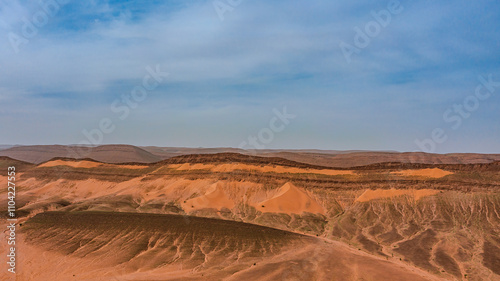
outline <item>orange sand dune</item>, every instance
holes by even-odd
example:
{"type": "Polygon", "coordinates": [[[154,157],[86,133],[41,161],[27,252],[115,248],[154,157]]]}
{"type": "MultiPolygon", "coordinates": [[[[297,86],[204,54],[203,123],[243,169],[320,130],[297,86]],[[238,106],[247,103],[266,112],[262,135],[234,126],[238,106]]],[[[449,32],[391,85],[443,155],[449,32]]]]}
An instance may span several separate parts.
{"type": "MultiPolygon", "coordinates": [[[[105,196],[116,195],[130,195],[140,201],[143,200],[147,201],[162,198],[161,200],[181,202],[193,197],[193,194],[209,194],[213,191],[215,192],[208,197],[213,199],[208,202],[215,202],[214,208],[218,208],[220,202],[212,198],[223,195],[223,198],[242,198],[247,187],[252,187],[252,190],[258,190],[257,185],[252,183],[230,182],[219,182],[220,185],[214,191],[213,187],[214,181],[201,179],[196,180],[159,178],[153,180],[143,181],[144,177],[138,177],[130,180],[116,183],[97,179],[75,180],[60,179],[48,182],[31,178],[19,182],[19,186],[24,187],[19,196],[35,196],[40,200],[53,197],[63,198],[72,201],[79,201],[92,199],[105,196]],[[222,187],[228,184],[231,186],[231,190],[223,191],[222,187]]],[[[233,206],[225,203],[221,206],[228,207],[233,206]]]]}
{"type": "Polygon", "coordinates": [[[437,190],[424,189],[416,190],[412,189],[408,190],[398,190],[394,189],[384,190],[380,189],[374,190],[367,189],[363,194],[358,197],[355,201],[360,202],[365,202],[376,199],[385,198],[390,198],[398,196],[407,195],[413,196],[414,199],[417,200],[421,199],[422,197],[429,196],[439,193],[439,191],[437,190]]]}
{"type": "Polygon", "coordinates": [[[248,204],[263,212],[293,213],[298,214],[305,212],[324,214],[324,210],[319,203],[305,191],[289,183],[276,190],[267,191],[259,184],[244,182],[234,182],[203,180],[171,179],[160,178],[152,180],[144,181],[144,177],[139,177],[131,180],[117,183],[95,179],[79,180],[71,180],[61,179],[47,183],[43,181],[32,178],[21,183],[27,188],[21,195],[37,196],[40,200],[55,197],[62,198],[73,202],[114,195],[118,196],[125,195],[130,195],[141,202],[163,198],[160,200],[179,202],[185,212],[207,208],[211,208],[219,210],[223,208],[232,209],[239,203],[248,204]]]}
{"type": "Polygon", "coordinates": [[[261,202],[255,206],[257,210],[264,212],[268,212],[285,213],[292,214],[290,213],[300,214],[304,212],[325,214],[325,210],[311,197],[304,191],[295,186],[290,183],[287,183],[281,187],[276,195],[270,199],[261,202]]]}
{"type": "Polygon", "coordinates": [[[30,182],[26,181],[22,182],[23,187],[35,187],[21,194],[35,195],[40,199],[52,197],[54,196],[69,199],[83,200],[112,194],[113,190],[111,188],[116,184],[110,182],[102,181],[96,179],[92,179],[75,181],[63,179],[58,179],[58,180],[46,183],[40,180],[30,179],[30,182]]]}
{"type": "Polygon", "coordinates": [[[193,210],[200,209],[209,208],[213,208],[219,210],[223,208],[232,209],[235,205],[234,201],[227,196],[219,183],[215,183],[207,190],[206,194],[192,199],[187,200],[181,204],[182,208],[188,213],[193,210]]]}
{"type": "Polygon", "coordinates": [[[192,164],[187,163],[183,164],[172,164],[168,167],[180,170],[208,170],[216,172],[231,172],[237,170],[248,170],[262,172],[287,173],[305,173],[312,174],[335,175],[355,175],[353,171],[347,170],[311,169],[296,168],[292,167],[276,166],[264,166],[245,164],[192,164]]]}
{"type": "Polygon", "coordinates": [[[453,174],[453,172],[446,171],[438,168],[429,168],[425,169],[408,170],[392,172],[390,173],[393,174],[405,176],[414,176],[423,177],[436,178],[440,178],[450,174],[453,174]]]}
{"type": "Polygon", "coordinates": [[[90,161],[83,160],[79,161],[71,161],[57,160],[53,160],[40,165],[38,166],[41,167],[45,167],[64,166],[68,166],[78,168],[93,168],[101,166],[103,164],[99,163],[90,161]]]}

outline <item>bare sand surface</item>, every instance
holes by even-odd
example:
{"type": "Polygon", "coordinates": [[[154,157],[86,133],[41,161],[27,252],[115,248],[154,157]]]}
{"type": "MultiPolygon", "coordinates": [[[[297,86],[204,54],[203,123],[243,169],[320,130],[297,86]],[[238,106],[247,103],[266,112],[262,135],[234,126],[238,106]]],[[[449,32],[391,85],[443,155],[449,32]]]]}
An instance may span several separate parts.
{"type": "Polygon", "coordinates": [[[98,167],[102,165],[102,163],[95,162],[82,160],[80,161],[74,161],[58,160],[54,160],[42,164],[37,167],[47,167],[64,166],[68,166],[78,168],[93,168],[98,167]]]}
{"type": "Polygon", "coordinates": [[[261,202],[255,205],[256,209],[262,212],[271,212],[292,214],[293,213],[297,214],[301,214],[304,212],[325,214],[325,210],[310,196],[308,195],[306,191],[302,190],[290,183],[286,183],[286,184],[279,188],[278,193],[271,198],[261,202]]]}
{"type": "Polygon", "coordinates": [[[142,165],[124,165],[120,164],[118,165],[109,165],[111,166],[118,167],[116,168],[132,169],[144,169],[149,167],[150,166],[142,165]]]}
{"type": "Polygon", "coordinates": [[[422,270],[417,269],[395,259],[390,260],[372,256],[358,250],[353,249],[339,242],[325,239],[320,239],[318,242],[309,244],[304,247],[288,251],[270,260],[266,260],[256,266],[237,273],[227,279],[232,281],[241,280],[261,280],[265,281],[284,280],[388,280],[442,280],[422,270]]]}
{"type": "Polygon", "coordinates": [[[222,164],[199,164],[201,163],[194,164],[187,163],[183,164],[172,164],[168,167],[180,170],[208,170],[216,172],[231,172],[237,170],[245,170],[261,172],[288,173],[295,173],[299,174],[303,173],[308,174],[339,175],[355,175],[354,171],[346,170],[320,169],[307,169],[290,167],[278,166],[265,166],[246,164],[232,164],[228,163],[222,164]]]}
{"type": "Polygon", "coordinates": [[[405,176],[428,177],[431,178],[441,178],[448,175],[453,174],[453,172],[447,171],[437,168],[428,168],[426,169],[406,170],[402,171],[390,172],[393,174],[405,176]]]}
{"type": "Polygon", "coordinates": [[[222,188],[219,183],[215,183],[210,187],[204,195],[191,199],[187,200],[181,204],[182,208],[188,213],[192,211],[197,209],[212,208],[219,210],[224,209],[222,208],[232,209],[235,205],[234,201],[227,196],[222,188]]]}

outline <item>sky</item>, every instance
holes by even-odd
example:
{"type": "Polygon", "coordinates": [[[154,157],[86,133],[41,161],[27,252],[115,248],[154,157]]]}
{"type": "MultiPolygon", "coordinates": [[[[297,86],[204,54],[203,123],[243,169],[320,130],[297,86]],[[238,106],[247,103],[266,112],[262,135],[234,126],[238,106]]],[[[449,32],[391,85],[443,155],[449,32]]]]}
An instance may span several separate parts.
{"type": "Polygon", "coordinates": [[[142,1],[0,0],[0,144],[120,144],[191,147],[222,147],[304,149],[421,151],[441,153],[462,152],[500,153],[500,122],[500,2],[491,0],[465,1],[296,1],[292,0],[142,1]]]}

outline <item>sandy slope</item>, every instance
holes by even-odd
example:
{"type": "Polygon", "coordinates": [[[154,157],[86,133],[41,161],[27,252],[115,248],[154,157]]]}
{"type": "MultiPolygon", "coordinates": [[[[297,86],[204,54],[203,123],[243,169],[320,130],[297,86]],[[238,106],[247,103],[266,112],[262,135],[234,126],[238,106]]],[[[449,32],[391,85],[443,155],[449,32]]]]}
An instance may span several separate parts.
{"type": "Polygon", "coordinates": [[[51,160],[53,161],[46,162],[38,166],[41,167],[45,167],[64,166],[68,166],[78,168],[93,168],[101,166],[102,164],[97,162],[87,161],[84,160],[80,161],[71,161],[55,160],[51,160]]]}
{"type": "Polygon", "coordinates": [[[262,172],[285,173],[292,173],[299,174],[303,173],[308,174],[336,175],[355,175],[353,171],[347,170],[321,169],[306,169],[290,167],[278,166],[264,166],[244,164],[194,164],[187,163],[183,164],[172,164],[168,166],[181,171],[192,170],[208,170],[216,172],[230,172],[238,170],[244,170],[262,172]]]}
{"type": "Polygon", "coordinates": [[[187,200],[181,204],[184,210],[188,213],[194,210],[199,209],[211,208],[215,209],[220,210],[224,208],[228,209],[232,209],[235,205],[234,201],[227,196],[222,188],[220,183],[215,183],[210,187],[204,195],[191,199],[187,200]]]}
{"type": "Polygon", "coordinates": [[[206,280],[397,280],[438,280],[427,273],[394,260],[374,257],[348,247],[341,243],[242,223],[191,217],[142,214],[92,213],[58,213],[41,214],[25,223],[19,236],[19,264],[17,280],[206,280]]]}
{"type": "Polygon", "coordinates": [[[405,176],[427,177],[430,178],[441,178],[448,175],[453,174],[453,172],[447,171],[437,168],[426,168],[428,169],[424,169],[408,170],[392,172],[392,174],[400,175],[405,176]]]}
{"type": "Polygon", "coordinates": [[[301,214],[305,212],[321,214],[325,214],[325,210],[317,201],[312,194],[288,182],[278,189],[271,192],[264,191],[261,186],[252,183],[240,182],[230,182],[220,181],[214,182],[206,180],[165,179],[161,178],[145,182],[144,178],[137,178],[126,182],[116,183],[91,179],[80,181],[71,181],[60,179],[56,181],[48,182],[33,180],[23,182],[23,186],[33,186],[29,191],[21,192],[21,196],[36,197],[40,199],[57,197],[75,202],[113,195],[129,195],[141,201],[153,200],[157,198],[178,201],[185,212],[190,213],[191,211],[208,208],[218,210],[225,208],[230,210],[234,208],[236,204],[244,203],[255,207],[258,211],[293,214],[301,214]]]}
{"type": "MultiPolygon", "coordinates": [[[[20,261],[19,273],[16,280],[21,281],[35,280],[39,281],[78,280],[92,280],[96,281],[121,280],[221,280],[235,281],[258,280],[264,281],[285,280],[309,281],[314,280],[318,281],[341,280],[391,280],[398,281],[441,280],[425,272],[400,264],[395,261],[388,261],[367,256],[360,253],[356,253],[338,244],[327,245],[323,242],[314,242],[293,250],[285,250],[275,256],[264,258],[236,259],[225,266],[235,273],[219,267],[213,267],[201,266],[197,269],[183,266],[182,260],[178,260],[173,264],[157,268],[141,267],[141,270],[134,270],[135,265],[124,265],[113,267],[102,266],[108,257],[102,256],[96,256],[92,258],[80,258],[69,256],[24,243],[19,243],[20,261]],[[39,263],[41,256],[44,261],[39,263]]],[[[6,275],[3,280],[15,280],[6,275]]],[[[218,258],[215,252],[212,258],[218,258]]]]}
{"type": "Polygon", "coordinates": [[[263,212],[286,213],[289,214],[295,213],[296,214],[300,214],[304,212],[325,214],[325,210],[311,197],[303,190],[300,189],[290,183],[286,183],[286,184],[279,188],[278,193],[271,198],[263,201],[255,205],[255,208],[260,211],[263,212]]]}

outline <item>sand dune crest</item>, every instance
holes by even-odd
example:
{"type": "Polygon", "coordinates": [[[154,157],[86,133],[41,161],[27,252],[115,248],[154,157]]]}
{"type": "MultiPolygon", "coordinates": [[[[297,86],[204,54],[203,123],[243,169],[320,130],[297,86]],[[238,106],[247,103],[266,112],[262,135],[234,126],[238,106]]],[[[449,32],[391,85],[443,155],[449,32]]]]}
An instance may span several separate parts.
{"type": "Polygon", "coordinates": [[[290,213],[300,214],[304,212],[324,214],[324,209],[311,197],[303,190],[302,190],[290,183],[286,183],[281,187],[276,195],[270,199],[261,202],[255,206],[258,211],[265,212],[285,213],[292,214],[290,213]]]}
{"type": "Polygon", "coordinates": [[[219,210],[223,208],[232,209],[235,205],[234,201],[229,198],[226,194],[222,188],[221,184],[215,182],[207,191],[204,195],[194,198],[187,200],[183,203],[181,205],[184,210],[189,213],[189,212],[194,210],[207,208],[211,208],[219,210]]]}

